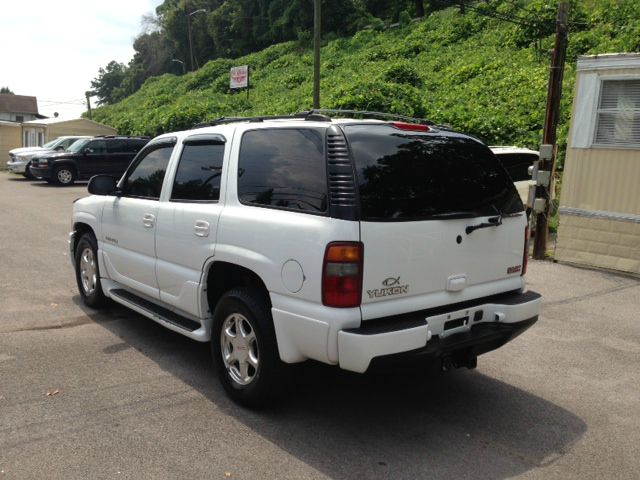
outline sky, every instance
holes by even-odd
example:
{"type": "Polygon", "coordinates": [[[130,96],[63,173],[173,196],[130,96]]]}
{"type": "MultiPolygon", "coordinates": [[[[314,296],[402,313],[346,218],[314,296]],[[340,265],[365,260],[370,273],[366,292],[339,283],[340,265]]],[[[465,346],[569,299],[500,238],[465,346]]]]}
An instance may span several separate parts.
{"type": "MultiPolygon", "coordinates": [[[[98,70],[113,60],[127,64],[134,54],[132,45],[135,37],[142,31],[142,15],[154,13],[161,0],[34,0],[24,3],[14,0],[4,0],[0,7],[0,87],[9,87],[15,94],[37,96],[39,113],[51,117],[58,111],[60,118],[76,118],[86,110],[85,92],[91,88],[91,80],[98,76],[98,70]]],[[[96,99],[91,98],[93,108],[96,99]]]]}

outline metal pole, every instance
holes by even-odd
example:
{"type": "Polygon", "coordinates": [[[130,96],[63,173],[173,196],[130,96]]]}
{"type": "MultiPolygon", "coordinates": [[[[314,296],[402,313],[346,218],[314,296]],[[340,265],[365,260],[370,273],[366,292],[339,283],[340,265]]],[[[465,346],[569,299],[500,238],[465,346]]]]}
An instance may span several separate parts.
{"type": "Polygon", "coordinates": [[[191,34],[191,24],[190,20],[191,16],[189,13],[187,16],[188,39],[189,48],[190,68],[191,66],[190,71],[193,71],[194,69],[193,52],[191,34]]]}
{"type": "MultiPolygon", "coordinates": [[[[567,44],[568,30],[568,2],[562,1],[559,6],[556,24],[556,35],[549,80],[547,101],[543,134],[543,144],[554,145],[553,152],[550,159],[541,159],[537,170],[553,172],[555,160],[557,126],[559,118],[560,102],[562,95],[562,85],[567,44]]],[[[548,185],[537,185],[536,190],[536,198],[545,198],[545,209],[536,215],[536,230],[533,255],[534,259],[543,259],[547,248],[548,224],[550,213],[550,184],[548,185]]],[[[554,178],[550,178],[551,183],[554,178]]]]}
{"type": "Polygon", "coordinates": [[[313,104],[314,109],[320,109],[320,52],[321,30],[321,0],[314,0],[314,81],[313,104]]]}
{"type": "Polygon", "coordinates": [[[85,94],[87,104],[88,112],[88,117],[91,121],[92,117],[92,112],[90,102],[90,92],[86,91],[85,94]]]}

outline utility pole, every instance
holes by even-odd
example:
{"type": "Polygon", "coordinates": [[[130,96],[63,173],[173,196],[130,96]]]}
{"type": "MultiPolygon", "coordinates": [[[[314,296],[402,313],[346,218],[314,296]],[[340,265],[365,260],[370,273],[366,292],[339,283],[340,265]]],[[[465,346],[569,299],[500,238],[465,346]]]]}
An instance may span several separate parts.
{"type": "Polygon", "coordinates": [[[90,101],[90,97],[91,93],[90,91],[86,91],[85,94],[87,105],[88,113],[88,117],[91,121],[92,117],[92,113],[90,101]]]}
{"type": "Polygon", "coordinates": [[[314,0],[314,81],[313,104],[314,109],[320,109],[320,52],[321,30],[321,0],[314,0]]]}
{"type": "Polygon", "coordinates": [[[550,195],[552,178],[557,148],[556,149],[557,126],[559,118],[560,102],[562,95],[562,85],[568,36],[568,15],[569,3],[563,0],[559,5],[556,23],[556,35],[549,80],[547,101],[543,134],[543,145],[550,145],[550,155],[542,155],[538,165],[538,172],[547,172],[537,176],[544,179],[536,187],[536,199],[543,199],[543,207],[536,212],[536,229],[533,255],[534,259],[543,259],[546,251],[548,235],[548,222],[550,214],[550,195]]]}
{"type": "Polygon", "coordinates": [[[202,8],[194,11],[188,14],[187,15],[187,23],[188,37],[189,51],[191,71],[194,71],[194,63],[198,64],[194,56],[193,51],[193,45],[191,29],[191,17],[196,14],[206,12],[207,10],[202,8]]]}

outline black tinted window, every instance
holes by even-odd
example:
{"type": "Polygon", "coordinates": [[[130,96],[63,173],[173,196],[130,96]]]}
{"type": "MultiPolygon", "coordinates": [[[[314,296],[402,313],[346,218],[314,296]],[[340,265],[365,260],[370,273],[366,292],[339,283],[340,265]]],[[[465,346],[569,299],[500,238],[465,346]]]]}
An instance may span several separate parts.
{"type": "Polygon", "coordinates": [[[214,201],[219,200],[220,186],[224,149],[224,145],[186,145],[182,152],[173,187],[171,199],[178,201],[214,201]]]}
{"type": "Polygon", "coordinates": [[[89,153],[106,153],[107,149],[106,148],[106,142],[103,140],[92,140],[94,141],[90,141],[86,146],[85,149],[87,149],[89,153]]]}
{"type": "Polygon", "coordinates": [[[173,145],[162,147],[150,151],[140,160],[126,180],[124,187],[125,194],[129,196],[141,197],[157,199],[160,195],[162,184],[169,160],[173,149],[173,145]]]}
{"type": "Polygon", "coordinates": [[[107,148],[110,154],[111,153],[123,153],[125,150],[125,142],[122,140],[113,139],[115,140],[109,140],[107,143],[107,148]]]}
{"type": "Polygon", "coordinates": [[[538,160],[538,156],[533,154],[497,154],[496,156],[505,168],[513,181],[518,181],[531,180],[531,177],[528,172],[529,167],[532,166],[534,161],[538,160]]]}
{"type": "Polygon", "coordinates": [[[238,194],[241,202],[274,207],[315,212],[325,212],[327,207],[327,186],[324,150],[324,130],[307,128],[290,129],[266,129],[246,132],[242,139],[239,162],[238,183],[238,194]]]}
{"type": "Polygon", "coordinates": [[[143,148],[150,140],[144,139],[128,139],[124,140],[123,151],[128,153],[132,153],[137,152],[143,148]]]}
{"type": "Polygon", "coordinates": [[[427,133],[403,131],[390,126],[353,125],[344,127],[355,160],[363,220],[417,220],[457,214],[493,215],[498,210],[504,213],[521,212],[523,208],[513,184],[496,158],[486,146],[472,139],[453,133],[427,133]]]}

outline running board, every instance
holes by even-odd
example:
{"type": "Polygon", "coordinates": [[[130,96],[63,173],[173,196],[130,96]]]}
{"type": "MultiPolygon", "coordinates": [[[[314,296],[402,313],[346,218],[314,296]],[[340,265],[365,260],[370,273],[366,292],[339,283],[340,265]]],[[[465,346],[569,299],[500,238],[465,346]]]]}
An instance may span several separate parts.
{"type": "Polygon", "coordinates": [[[111,289],[109,294],[113,300],[126,306],[160,323],[167,324],[187,334],[195,332],[203,326],[200,323],[185,317],[123,289],[111,289]]]}

